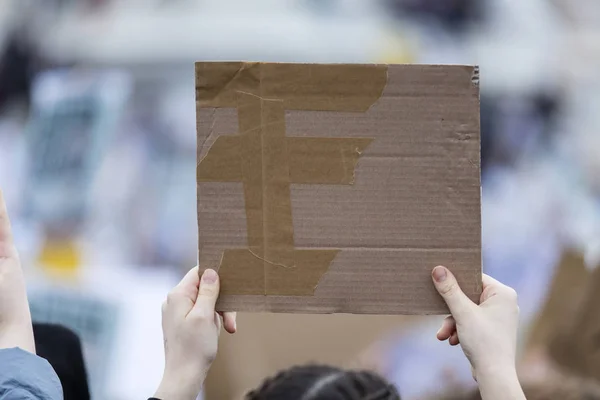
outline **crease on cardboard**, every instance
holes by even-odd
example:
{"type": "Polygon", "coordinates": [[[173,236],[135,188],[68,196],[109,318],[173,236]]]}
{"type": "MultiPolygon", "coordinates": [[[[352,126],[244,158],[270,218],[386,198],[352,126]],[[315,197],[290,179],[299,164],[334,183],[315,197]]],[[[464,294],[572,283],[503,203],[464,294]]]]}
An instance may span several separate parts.
{"type": "MultiPolygon", "coordinates": [[[[211,143],[210,142],[214,135],[214,129],[216,122],[216,109],[215,107],[212,111],[210,118],[211,120],[211,125],[210,125],[208,134],[201,144],[197,145],[199,149],[204,149],[207,143],[211,143]]],[[[206,155],[206,154],[201,157],[202,158],[197,161],[197,166],[199,165],[202,160],[206,155]]]]}
{"type": "Polygon", "coordinates": [[[285,268],[295,268],[295,265],[289,266],[283,264],[275,263],[264,258],[255,253],[250,249],[248,251],[254,256],[260,260],[261,260],[267,263],[275,266],[279,266],[285,268]]]}
{"type": "MultiPolygon", "coordinates": [[[[229,94],[229,89],[236,85],[244,72],[258,64],[256,63],[246,62],[242,63],[222,63],[223,65],[227,65],[236,69],[230,78],[230,69],[217,71],[219,79],[215,79],[214,75],[208,76],[209,86],[201,86],[197,79],[198,90],[206,89],[207,87],[212,90],[206,91],[206,90],[202,93],[209,93],[209,96],[201,97],[202,101],[215,104],[220,102],[220,98],[223,94],[226,98],[229,94]],[[221,81],[224,77],[225,81],[221,81]]],[[[196,63],[196,69],[197,77],[202,75],[205,71],[205,67],[209,64],[203,63],[196,63]]],[[[235,87],[233,91],[239,91],[235,87]]]]}
{"type": "Polygon", "coordinates": [[[265,101],[279,101],[283,102],[283,100],[282,99],[268,98],[248,92],[237,90],[236,93],[241,94],[252,96],[265,101]]]}
{"type": "Polygon", "coordinates": [[[380,99],[387,82],[387,65],[341,65],[230,63],[197,63],[196,68],[197,78],[197,102],[200,107],[235,107],[238,112],[239,133],[235,136],[219,136],[198,163],[197,182],[243,182],[247,225],[248,249],[224,249],[219,269],[222,280],[222,295],[255,295],[312,296],[321,279],[341,249],[295,249],[294,244],[290,183],[354,185],[357,162],[361,154],[374,139],[363,138],[287,137],[285,130],[286,110],[299,110],[365,112],[380,99]]]}
{"type": "Polygon", "coordinates": [[[233,77],[230,78],[218,91],[216,95],[217,97],[222,93],[227,91],[227,90],[236,80],[243,72],[243,70],[256,64],[254,63],[249,63],[245,62],[241,66],[236,72],[233,77]]]}

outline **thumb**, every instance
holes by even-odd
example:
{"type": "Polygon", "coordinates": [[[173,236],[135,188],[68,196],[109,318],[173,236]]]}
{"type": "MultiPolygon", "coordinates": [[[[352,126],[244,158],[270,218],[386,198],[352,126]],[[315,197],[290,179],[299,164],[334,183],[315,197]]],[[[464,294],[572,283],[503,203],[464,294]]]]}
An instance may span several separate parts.
{"type": "Polygon", "coordinates": [[[206,269],[203,273],[201,277],[198,295],[193,311],[198,316],[214,319],[215,307],[219,294],[220,287],[219,278],[217,272],[211,269],[206,269]]]}
{"type": "Polygon", "coordinates": [[[466,296],[460,288],[456,279],[452,273],[446,268],[442,266],[438,266],[433,270],[432,275],[435,287],[448,306],[452,315],[454,316],[457,321],[464,312],[469,310],[474,303],[466,296]]]}

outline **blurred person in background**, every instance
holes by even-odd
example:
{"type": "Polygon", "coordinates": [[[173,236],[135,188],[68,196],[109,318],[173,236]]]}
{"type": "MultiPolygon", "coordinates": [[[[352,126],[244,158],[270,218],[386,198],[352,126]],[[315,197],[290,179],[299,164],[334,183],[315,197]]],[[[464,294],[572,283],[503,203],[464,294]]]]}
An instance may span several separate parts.
{"type": "MultiPolygon", "coordinates": [[[[441,265],[433,270],[432,276],[436,288],[447,304],[452,315],[446,318],[437,334],[437,338],[442,341],[448,340],[451,346],[462,344],[462,348],[472,367],[473,375],[478,382],[481,398],[485,400],[525,400],[518,378],[515,366],[518,317],[516,291],[485,275],[483,281],[483,290],[479,306],[472,302],[461,290],[453,274],[441,265]]],[[[235,313],[224,313],[222,319],[215,310],[220,288],[219,277],[214,270],[206,269],[200,277],[198,267],[194,267],[169,294],[163,306],[163,329],[165,348],[165,369],[163,378],[153,400],[193,400],[201,390],[203,382],[217,353],[219,333],[222,325],[230,334],[236,331],[235,313]]],[[[367,371],[353,371],[324,366],[305,366],[291,368],[266,381],[257,389],[247,394],[246,400],[325,400],[329,399],[350,400],[399,400],[400,396],[396,388],[383,378],[367,371]]]]}

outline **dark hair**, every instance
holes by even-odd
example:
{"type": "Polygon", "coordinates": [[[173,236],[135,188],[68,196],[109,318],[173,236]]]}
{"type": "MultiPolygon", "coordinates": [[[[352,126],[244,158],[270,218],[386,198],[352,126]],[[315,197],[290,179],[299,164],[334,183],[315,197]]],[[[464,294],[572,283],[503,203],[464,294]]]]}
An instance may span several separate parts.
{"type": "Polygon", "coordinates": [[[52,324],[38,323],[33,323],[33,330],[37,355],[47,360],[56,372],[61,382],[63,389],[64,400],[89,400],[90,398],[86,369],[80,339],[74,332],[64,326],[52,324]]]}
{"type": "Polygon", "coordinates": [[[395,387],[377,374],[367,371],[359,371],[345,370],[335,367],[316,365],[298,366],[281,372],[275,376],[265,380],[259,388],[246,394],[246,400],[401,400],[395,387]]]}

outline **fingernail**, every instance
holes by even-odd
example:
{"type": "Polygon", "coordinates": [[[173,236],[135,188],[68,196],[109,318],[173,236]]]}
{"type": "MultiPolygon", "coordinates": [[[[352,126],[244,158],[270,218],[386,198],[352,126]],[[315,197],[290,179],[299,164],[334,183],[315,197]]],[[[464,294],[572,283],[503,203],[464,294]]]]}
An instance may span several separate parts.
{"type": "Polygon", "coordinates": [[[442,266],[437,266],[433,271],[433,277],[436,282],[442,282],[446,280],[447,274],[446,268],[442,266]]]}
{"type": "Polygon", "coordinates": [[[210,284],[214,284],[217,280],[218,277],[217,272],[211,269],[206,269],[208,270],[205,270],[202,276],[202,282],[205,283],[210,284]]]}

